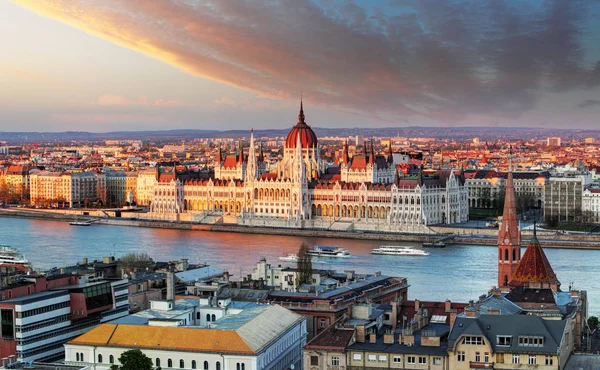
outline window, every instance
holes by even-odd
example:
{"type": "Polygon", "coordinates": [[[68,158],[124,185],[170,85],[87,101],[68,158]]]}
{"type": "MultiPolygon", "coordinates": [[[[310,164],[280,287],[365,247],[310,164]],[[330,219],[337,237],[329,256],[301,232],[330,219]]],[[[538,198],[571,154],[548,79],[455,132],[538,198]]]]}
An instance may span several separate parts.
{"type": "Polygon", "coordinates": [[[212,322],[216,321],[216,317],[215,314],[212,314],[211,317],[211,321],[214,321],[212,322]]]}
{"type": "Polygon", "coordinates": [[[355,353],[354,355],[353,353],[353,360],[356,361],[361,361],[362,359],[362,354],[355,353]]]}
{"type": "Polygon", "coordinates": [[[103,358],[101,354],[98,354],[98,363],[102,363],[103,362],[103,358]]]}
{"type": "Polygon", "coordinates": [[[465,336],[463,340],[463,344],[472,345],[483,345],[484,343],[483,338],[479,336],[465,336]]]}
{"type": "Polygon", "coordinates": [[[476,352],[475,355],[475,362],[481,362],[481,359],[480,352],[476,352]]]}
{"type": "Polygon", "coordinates": [[[184,368],[185,366],[184,360],[182,359],[180,359],[179,366],[180,368],[184,368]]]}
{"type": "Polygon", "coordinates": [[[80,353],[76,353],[76,361],[79,362],[80,361],[79,354],[80,353]]]}
{"type": "Polygon", "coordinates": [[[399,356],[394,356],[393,359],[393,363],[401,363],[401,357],[399,356]]]}
{"type": "Polygon", "coordinates": [[[464,362],[465,360],[465,352],[463,351],[458,351],[457,354],[457,361],[460,362],[464,362]]]}
{"type": "Polygon", "coordinates": [[[376,360],[376,355],[368,355],[368,361],[371,362],[375,362],[376,360]]]}
{"type": "Polygon", "coordinates": [[[339,366],[340,362],[339,359],[340,361],[339,357],[335,356],[332,356],[331,361],[331,365],[334,366],[339,366]]]}
{"type": "Polygon", "coordinates": [[[1,325],[1,334],[2,338],[7,339],[14,339],[14,330],[13,309],[0,309],[1,325]]]}
{"type": "Polygon", "coordinates": [[[326,320],[324,319],[320,319],[320,328],[324,328],[328,327],[326,325],[326,320]]]}
{"type": "Polygon", "coordinates": [[[485,363],[489,363],[490,358],[489,353],[486,352],[484,355],[484,361],[485,363]]]}
{"type": "Polygon", "coordinates": [[[427,362],[427,358],[425,357],[419,357],[419,364],[426,364],[427,362]]]}
{"type": "Polygon", "coordinates": [[[160,367],[160,360],[161,359],[157,358],[155,360],[155,365],[156,367],[160,367]]]}
{"type": "Polygon", "coordinates": [[[204,361],[203,369],[206,370],[210,369],[209,368],[209,366],[208,361],[204,361]]]}
{"type": "Polygon", "coordinates": [[[435,365],[441,365],[441,358],[439,357],[434,357],[432,362],[434,366],[435,365]]]}
{"type": "Polygon", "coordinates": [[[500,346],[511,346],[512,340],[512,336],[497,336],[497,345],[500,346]]]}
{"type": "Polygon", "coordinates": [[[496,362],[499,363],[504,363],[504,354],[502,353],[497,353],[496,356],[496,362]]]}
{"type": "MultiPolygon", "coordinates": [[[[311,366],[318,366],[319,364],[319,357],[317,356],[311,356],[310,360],[311,362],[311,366]]],[[[238,365],[239,367],[239,364],[238,365]]]]}
{"type": "Polygon", "coordinates": [[[513,354],[512,357],[512,363],[515,364],[519,364],[520,362],[520,355],[518,354],[513,354]]]}
{"type": "Polygon", "coordinates": [[[542,347],[544,342],[544,338],[543,337],[535,336],[521,336],[518,338],[518,342],[519,346],[527,346],[538,347],[542,347]]]}
{"type": "Polygon", "coordinates": [[[194,360],[192,360],[191,364],[191,368],[194,369],[198,368],[196,366],[196,361],[194,360]]]}
{"type": "Polygon", "coordinates": [[[416,362],[415,357],[413,356],[408,356],[407,359],[407,363],[410,364],[415,364],[416,362]]]}
{"type": "Polygon", "coordinates": [[[114,357],[115,356],[111,355],[109,357],[109,362],[110,364],[114,364],[114,357]]]}
{"type": "Polygon", "coordinates": [[[169,359],[167,361],[167,367],[172,368],[173,364],[172,366],[172,361],[173,360],[169,359]]]}
{"type": "Polygon", "coordinates": [[[84,362],[84,357],[83,353],[80,353],[80,358],[81,362],[84,362]]]}
{"type": "Polygon", "coordinates": [[[533,365],[537,364],[537,356],[535,355],[529,355],[528,359],[528,363],[529,365],[533,365]]]}
{"type": "Polygon", "coordinates": [[[549,355],[546,355],[545,358],[545,365],[553,365],[553,357],[549,355]]]}
{"type": "Polygon", "coordinates": [[[221,370],[221,364],[218,360],[216,363],[216,370],[221,370]]]}
{"type": "Polygon", "coordinates": [[[387,362],[387,356],[385,355],[379,355],[379,359],[378,357],[379,362],[387,362]]]}
{"type": "Polygon", "coordinates": [[[197,312],[196,315],[196,319],[199,320],[200,320],[200,312],[197,312]]]}

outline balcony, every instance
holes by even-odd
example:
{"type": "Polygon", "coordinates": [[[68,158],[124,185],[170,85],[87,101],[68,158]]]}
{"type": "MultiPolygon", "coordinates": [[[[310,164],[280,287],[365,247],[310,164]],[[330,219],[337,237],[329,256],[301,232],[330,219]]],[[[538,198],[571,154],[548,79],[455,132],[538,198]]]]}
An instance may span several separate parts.
{"type": "Polygon", "coordinates": [[[475,362],[471,361],[470,364],[470,369],[493,369],[494,367],[494,363],[488,362],[475,362]]]}

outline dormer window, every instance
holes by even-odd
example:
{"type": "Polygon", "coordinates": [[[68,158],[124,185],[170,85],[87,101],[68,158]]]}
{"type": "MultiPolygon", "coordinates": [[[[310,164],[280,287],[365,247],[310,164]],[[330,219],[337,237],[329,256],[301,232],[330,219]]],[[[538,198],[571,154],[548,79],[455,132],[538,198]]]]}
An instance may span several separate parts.
{"type": "Polygon", "coordinates": [[[544,343],[544,338],[540,336],[519,336],[518,340],[519,342],[519,346],[534,347],[543,347],[544,343]]]}
{"type": "Polygon", "coordinates": [[[497,337],[497,345],[500,346],[508,347],[511,346],[512,342],[512,336],[504,335],[500,335],[498,336],[497,337]]]}
{"type": "Polygon", "coordinates": [[[483,345],[484,343],[483,338],[480,336],[465,336],[463,340],[463,344],[470,345],[483,345]]]}

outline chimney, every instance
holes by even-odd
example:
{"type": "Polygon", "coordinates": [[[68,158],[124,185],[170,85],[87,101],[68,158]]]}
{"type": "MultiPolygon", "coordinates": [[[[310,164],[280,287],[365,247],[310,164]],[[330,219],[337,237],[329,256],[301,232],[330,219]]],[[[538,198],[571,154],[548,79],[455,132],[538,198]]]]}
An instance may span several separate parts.
{"type": "Polygon", "coordinates": [[[465,310],[465,313],[466,317],[471,318],[475,318],[476,316],[476,311],[472,309],[468,309],[470,310],[465,310]]]}
{"type": "Polygon", "coordinates": [[[446,299],[445,304],[445,311],[446,313],[450,312],[450,311],[452,308],[451,301],[448,299],[446,299]]]}
{"type": "Polygon", "coordinates": [[[393,344],[394,342],[394,337],[393,330],[392,332],[386,333],[384,335],[384,343],[387,344],[393,344]]]}
{"type": "Polygon", "coordinates": [[[415,299],[414,304],[414,309],[416,313],[420,308],[420,301],[417,299],[415,299]]]}
{"type": "Polygon", "coordinates": [[[86,265],[88,264],[88,258],[86,257],[87,258],[83,258],[83,264],[86,265]]]}
{"type": "Polygon", "coordinates": [[[377,334],[373,333],[369,335],[369,342],[372,343],[376,343],[376,335],[377,334]]]}
{"type": "Polygon", "coordinates": [[[456,310],[452,310],[454,311],[449,312],[449,324],[450,328],[452,328],[454,324],[457,314],[456,310]]]}
{"type": "Polygon", "coordinates": [[[365,327],[363,326],[357,326],[356,329],[356,341],[360,343],[366,342],[365,341],[365,327]]]}
{"type": "Polygon", "coordinates": [[[170,301],[174,301],[175,299],[175,274],[172,272],[168,272],[167,275],[167,295],[166,299],[170,301]]]}
{"type": "Polygon", "coordinates": [[[397,327],[398,317],[398,303],[397,301],[393,301],[391,305],[392,307],[391,319],[392,321],[392,330],[394,330],[395,331],[397,327]]]}

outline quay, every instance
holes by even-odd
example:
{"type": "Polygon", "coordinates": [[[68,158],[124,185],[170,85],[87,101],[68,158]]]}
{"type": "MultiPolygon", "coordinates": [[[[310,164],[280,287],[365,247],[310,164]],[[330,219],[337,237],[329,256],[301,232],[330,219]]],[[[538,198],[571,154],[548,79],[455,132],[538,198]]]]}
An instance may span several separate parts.
{"type": "MultiPolygon", "coordinates": [[[[152,228],[222,232],[274,235],[312,237],[366,240],[420,242],[429,242],[447,238],[452,235],[451,244],[497,246],[497,229],[486,229],[444,226],[430,226],[431,234],[405,233],[388,233],[379,231],[369,232],[364,232],[302,228],[291,228],[256,226],[250,226],[231,224],[208,224],[186,221],[172,221],[127,217],[108,217],[105,212],[89,209],[90,215],[86,215],[94,224],[152,228]]],[[[600,235],[580,234],[571,234],[565,235],[547,231],[538,231],[538,236],[545,248],[576,249],[600,249],[600,235]]],[[[13,208],[0,208],[0,217],[12,217],[71,222],[76,220],[86,210],[66,211],[13,208]]],[[[522,245],[526,247],[530,231],[524,230],[522,245]]]]}

